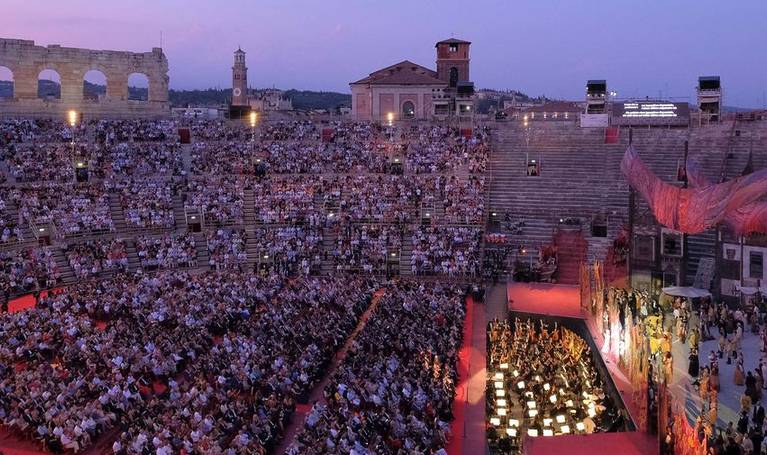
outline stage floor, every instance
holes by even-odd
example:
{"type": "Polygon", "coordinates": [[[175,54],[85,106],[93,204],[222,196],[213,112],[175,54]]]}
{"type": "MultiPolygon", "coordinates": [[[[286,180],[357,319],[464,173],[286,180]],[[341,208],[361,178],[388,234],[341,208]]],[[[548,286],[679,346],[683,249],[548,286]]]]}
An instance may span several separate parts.
{"type": "Polygon", "coordinates": [[[544,283],[518,283],[509,281],[507,285],[507,292],[508,306],[510,311],[583,319],[580,307],[580,286],[566,285],[559,285],[544,283]]]}
{"type": "Polygon", "coordinates": [[[622,432],[618,433],[598,433],[587,435],[572,435],[566,436],[527,438],[525,449],[525,455],[546,455],[557,454],[580,455],[610,454],[631,455],[644,455],[657,453],[658,448],[652,439],[639,432],[622,432]]]}

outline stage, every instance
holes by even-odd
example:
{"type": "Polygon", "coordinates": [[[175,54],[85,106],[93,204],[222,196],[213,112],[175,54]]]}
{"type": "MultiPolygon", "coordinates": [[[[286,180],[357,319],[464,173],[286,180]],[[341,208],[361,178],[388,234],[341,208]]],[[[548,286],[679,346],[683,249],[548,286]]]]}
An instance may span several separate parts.
{"type": "MultiPolygon", "coordinates": [[[[586,320],[586,314],[581,311],[580,300],[580,287],[573,285],[561,285],[545,283],[518,283],[510,281],[506,284],[507,294],[507,307],[510,312],[528,313],[545,316],[571,318],[584,320],[589,334],[596,345],[600,347],[603,341],[590,320],[586,320]]],[[[555,453],[581,454],[588,455],[596,453],[645,454],[657,454],[659,450],[657,437],[638,431],[614,433],[597,433],[590,435],[581,435],[529,438],[523,453],[541,455],[555,453]]],[[[636,423],[639,412],[633,396],[635,392],[631,384],[615,363],[606,358],[597,350],[632,420],[636,423]]]]}
{"type": "Polygon", "coordinates": [[[557,285],[545,283],[519,283],[508,281],[507,286],[508,311],[538,314],[542,315],[584,319],[580,306],[580,287],[573,285],[557,285]]]}

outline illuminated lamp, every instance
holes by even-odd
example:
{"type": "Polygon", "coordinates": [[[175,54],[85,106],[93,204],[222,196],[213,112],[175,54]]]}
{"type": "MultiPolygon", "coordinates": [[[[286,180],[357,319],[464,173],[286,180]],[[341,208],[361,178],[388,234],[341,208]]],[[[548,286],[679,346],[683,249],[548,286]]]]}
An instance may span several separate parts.
{"type": "Polygon", "coordinates": [[[78,114],[75,110],[72,110],[68,111],[68,121],[70,126],[72,127],[76,126],[78,114]]]}

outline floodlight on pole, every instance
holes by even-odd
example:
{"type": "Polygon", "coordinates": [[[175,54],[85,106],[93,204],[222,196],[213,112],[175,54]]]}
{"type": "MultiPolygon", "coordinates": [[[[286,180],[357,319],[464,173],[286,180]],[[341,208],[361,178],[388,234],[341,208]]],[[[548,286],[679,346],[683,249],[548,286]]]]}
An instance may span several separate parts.
{"type": "Polygon", "coordinates": [[[78,115],[78,114],[75,110],[72,110],[68,111],[68,120],[69,124],[71,127],[75,127],[77,123],[78,115]]]}

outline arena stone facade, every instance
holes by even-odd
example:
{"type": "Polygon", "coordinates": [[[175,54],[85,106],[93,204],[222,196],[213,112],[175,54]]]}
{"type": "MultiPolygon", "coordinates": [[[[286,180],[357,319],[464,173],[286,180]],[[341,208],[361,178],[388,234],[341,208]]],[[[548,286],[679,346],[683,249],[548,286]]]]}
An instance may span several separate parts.
{"type": "Polygon", "coordinates": [[[151,52],[138,53],[122,51],[97,50],[63,47],[59,45],[40,46],[29,40],[8,39],[0,38],[0,65],[9,68],[13,75],[14,89],[12,98],[0,99],[0,116],[56,117],[65,115],[70,109],[80,112],[86,117],[121,118],[150,117],[164,117],[170,115],[168,96],[168,61],[161,48],[153,48],[151,52]],[[38,77],[41,72],[48,69],[56,71],[61,79],[61,99],[38,99],[38,77]],[[83,83],[86,73],[91,70],[98,70],[106,76],[106,94],[97,100],[85,99],[83,92],[83,83]],[[133,72],[146,75],[149,84],[147,101],[130,100],[128,96],[128,79],[133,72]]]}

